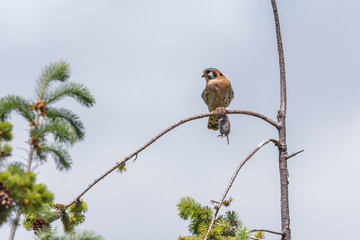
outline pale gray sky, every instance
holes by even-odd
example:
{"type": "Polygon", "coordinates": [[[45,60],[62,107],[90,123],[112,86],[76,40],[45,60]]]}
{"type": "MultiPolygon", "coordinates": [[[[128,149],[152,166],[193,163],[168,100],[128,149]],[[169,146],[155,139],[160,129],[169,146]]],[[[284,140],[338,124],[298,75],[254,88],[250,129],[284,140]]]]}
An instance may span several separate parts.
{"type": "MultiPolygon", "coordinates": [[[[206,112],[207,108],[200,97],[205,84],[201,76],[203,69],[213,67],[220,69],[231,82],[235,92],[235,98],[229,108],[256,111],[275,119],[279,104],[279,69],[273,18],[270,1],[248,0],[190,0],[174,1],[164,0],[92,1],[88,0],[18,1],[0,2],[0,77],[1,81],[0,96],[11,94],[33,97],[34,84],[42,68],[49,63],[62,59],[72,64],[72,81],[86,84],[96,97],[97,103],[93,109],[84,109],[70,100],[61,104],[72,109],[83,119],[87,132],[85,140],[72,148],[73,168],[67,173],[58,173],[52,160],[37,168],[39,182],[44,182],[56,197],[56,202],[68,203],[96,178],[168,126],[183,118],[206,112]]],[[[288,93],[288,152],[307,150],[289,161],[290,214],[293,239],[326,240],[350,239],[358,235],[360,208],[360,160],[360,93],[360,2],[356,0],[278,1],[285,53],[288,93]]],[[[129,163],[126,174],[112,174],[89,191],[84,198],[89,206],[86,222],[79,228],[96,231],[107,239],[176,239],[179,234],[187,234],[187,223],[178,217],[176,204],[182,196],[192,196],[203,204],[220,198],[238,163],[256,146],[265,139],[278,136],[273,128],[262,121],[247,116],[231,115],[232,129],[229,146],[213,132],[206,129],[207,119],[202,119],[188,123],[169,133],[139,155],[136,163],[129,163]]],[[[269,144],[258,152],[244,167],[229,194],[235,199],[230,209],[238,212],[242,221],[251,228],[265,228],[280,231],[280,200],[277,149],[269,144]]],[[[27,154],[19,148],[26,147],[26,123],[16,116],[11,119],[15,126],[14,156],[11,160],[21,160],[27,154]]],[[[32,233],[19,228],[15,239],[32,239],[32,233]]],[[[8,239],[9,227],[4,225],[0,230],[1,239],[8,239]]],[[[267,240],[276,240],[280,237],[267,235],[267,240]]]]}

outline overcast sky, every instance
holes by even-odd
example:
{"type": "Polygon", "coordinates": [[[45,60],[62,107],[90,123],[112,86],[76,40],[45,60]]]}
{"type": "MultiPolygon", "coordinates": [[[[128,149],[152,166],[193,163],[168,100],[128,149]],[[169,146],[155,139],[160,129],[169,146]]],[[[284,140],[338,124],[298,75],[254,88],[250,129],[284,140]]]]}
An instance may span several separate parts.
{"type": "MultiPolygon", "coordinates": [[[[74,110],[84,122],[87,134],[84,141],[70,149],[74,164],[68,173],[58,172],[51,160],[36,169],[39,183],[45,183],[54,194],[56,202],[67,204],[96,178],[164,129],[183,118],[207,112],[207,108],[200,96],[206,82],[201,77],[204,68],[213,67],[219,68],[231,82],[236,96],[229,108],[255,111],[275,119],[279,104],[279,69],[274,24],[270,0],[184,0],[180,1],[160,0],[80,1],[62,0],[12,1],[0,2],[0,97],[10,94],[33,98],[35,82],[44,66],[61,59],[68,61],[72,69],[71,80],[86,85],[96,97],[97,105],[87,110],[69,99],[57,105],[74,110]]],[[[337,1],[333,0],[278,1],[285,54],[288,94],[287,132],[289,153],[305,149],[305,152],[288,161],[291,226],[293,239],[326,240],[351,239],[357,236],[360,222],[360,143],[360,2],[356,0],[337,1]]],[[[226,140],[217,138],[218,133],[207,129],[207,119],[192,121],[172,131],[141,153],[135,163],[129,162],[126,174],[112,173],[83,196],[89,207],[86,222],[79,228],[96,231],[107,239],[176,239],[180,234],[187,235],[187,222],[179,218],[176,205],[182,196],[191,196],[206,206],[212,200],[219,200],[239,162],[264,139],[277,137],[276,129],[261,120],[242,115],[231,115],[230,145],[226,145],[226,140]]],[[[277,149],[271,143],[259,151],[243,168],[229,193],[235,200],[229,209],[237,211],[243,223],[251,228],[265,228],[281,232],[279,179],[277,149]]],[[[10,121],[14,124],[14,156],[11,161],[24,161],[28,124],[15,114],[10,121]]],[[[15,239],[32,239],[32,233],[19,228],[15,239]]],[[[9,237],[9,225],[0,228],[0,239],[9,237]]],[[[266,240],[276,240],[280,238],[266,234],[266,240]]]]}

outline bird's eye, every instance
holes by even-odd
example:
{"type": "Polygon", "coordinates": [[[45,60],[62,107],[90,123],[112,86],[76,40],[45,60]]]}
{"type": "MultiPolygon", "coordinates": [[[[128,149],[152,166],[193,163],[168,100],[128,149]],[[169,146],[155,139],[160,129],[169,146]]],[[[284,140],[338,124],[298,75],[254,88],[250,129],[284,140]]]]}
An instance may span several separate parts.
{"type": "Polygon", "coordinates": [[[224,75],[220,72],[219,71],[220,76],[222,76],[224,75]]]}

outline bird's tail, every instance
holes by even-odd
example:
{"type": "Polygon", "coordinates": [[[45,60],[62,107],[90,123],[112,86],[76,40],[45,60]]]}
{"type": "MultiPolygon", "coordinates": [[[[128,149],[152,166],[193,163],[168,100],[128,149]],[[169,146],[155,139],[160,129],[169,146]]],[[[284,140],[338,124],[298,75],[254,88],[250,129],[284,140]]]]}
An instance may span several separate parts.
{"type": "Polygon", "coordinates": [[[212,115],[214,116],[210,116],[208,122],[208,129],[213,129],[211,130],[217,131],[218,129],[218,120],[216,115],[212,115]]]}

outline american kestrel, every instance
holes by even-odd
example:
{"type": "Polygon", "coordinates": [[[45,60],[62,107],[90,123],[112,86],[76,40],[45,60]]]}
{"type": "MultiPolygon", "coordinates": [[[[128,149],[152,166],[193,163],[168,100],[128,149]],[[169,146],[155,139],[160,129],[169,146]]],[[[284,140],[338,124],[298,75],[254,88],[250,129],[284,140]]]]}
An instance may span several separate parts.
{"type": "MultiPolygon", "coordinates": [[[[218,70],[214,68],[208,68],[203,71],[202,77],[205,77],[206,81],[206,86],[202,93],[202,98],[207,106],[210,112],[214,111],[217,107],[224,107],[224,108],[228,107],[230,103],[234,96],[234,93],[229,80],[218,70]]],[[[218,120],[216,115],[209,117],[208,128],[214,130],[218,130],[218,120]]]]}

